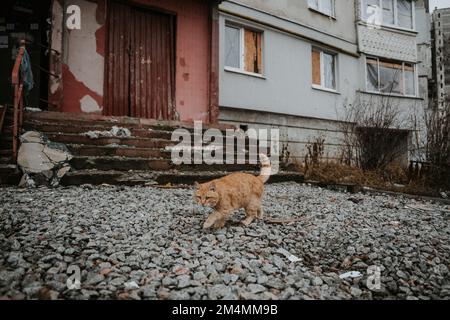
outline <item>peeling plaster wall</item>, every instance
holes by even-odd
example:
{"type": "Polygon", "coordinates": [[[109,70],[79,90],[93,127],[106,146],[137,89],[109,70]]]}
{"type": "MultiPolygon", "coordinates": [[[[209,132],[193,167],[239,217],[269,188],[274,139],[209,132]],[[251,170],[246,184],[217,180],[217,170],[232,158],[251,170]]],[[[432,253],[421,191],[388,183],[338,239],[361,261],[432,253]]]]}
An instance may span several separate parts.
{"type": "Polygon", "coordinates": [[[81,29],[77,30],[70,30],[64,25],[62,74],[63,80],[63,101],[61,111],[68,112],[85,112],[102,113],[103,104],[104,53],[105,31],[105,11],[104,0],[99,0],[98,3],[84,0],[72,0],[66,2],[66,8],[70,5],[79,5],[81,13],[81,29]]]}
{"type": "Polygon", "coordinates": [[[50,51],[50,72],[59,77],[49,77],[49,109],[59,111],[62,103],[62,95],[63,91],[62,84],[62,57],[60,53],[62,52],[63,24],[63,8],[62,1],[58,0],[54,0],[52,4],[52,21],[51,42],[51,46],[54,51],[50,51]]]}
{"type": "Polygon", "coordinates": [[[80,6],[82,17],[82,26],[81,30],[73,30],[67,32],[66,60],[70,71],[74,76],[88,88],[99,95],[103,95],[103,79],[104,73],[103,69],[104,63],[104,51],[100,54],[97,49],[97,35],[102,37],[104,42],[104,32],[100,36],[98,32],[103,26],[98,23],[94,14],[97,9],[98,4],[82,0],[72,2],[80,6]]]}
{"type": "MultiPolygon", "coordinates": [[[[177,1],[173,0],[136,0],[131,2],[150,9],[167,11],[176,14],[176,84],[175,97],[176,107],[182,121],[198,120],[209,121],[209,38],[210,34],[209,7],[208,1],[196,0],[177,1]]],[[[103,108],[104,67],[106,29],[105,25],[106,15],[106,0],[91,1],[83,0],[70,0],[65,3],[66,7],[73,4],[80,6],[81,12],[81,30],[68,30],[64,24],[63,28],[62,45],[63,59],[61,66],[63,82],[59,86],[63,92],[62,106],[60,110],[66,112],[90,112],[101,113],[103,108]]],[[[53,91],[57,91],[58,85],[54,83],[51,87],[53,91]]]]}
{"type": "Polygon", "coordinates": [[[176,63],[175,67],[176,71],[176,91],[175,96],[176,108],[180,116],[180,120],[188,121],[195,120],[201,120],[207,122],[209,118],[209,72],[208,68],[209,54],[209,8],[208,1],[202,0],[186,0],[182,1],[172,0],[139,0],[134,2],[156,8],[161,8],[175,13],[177,17],[176,40],[176,63]]]}

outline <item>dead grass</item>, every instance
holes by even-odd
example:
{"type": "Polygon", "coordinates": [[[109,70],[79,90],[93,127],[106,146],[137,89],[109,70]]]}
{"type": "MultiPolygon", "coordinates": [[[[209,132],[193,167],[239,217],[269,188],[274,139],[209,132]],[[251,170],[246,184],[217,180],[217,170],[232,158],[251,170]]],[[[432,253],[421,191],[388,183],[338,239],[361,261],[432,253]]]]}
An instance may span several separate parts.
{"type": "Polygon", "coordinates": [[[386,168],[383,172],[371,171],[365,171],[356,167],[333,162],[321,162],[313,165],[314,166],[297,165],[298,170],[305,175],[305,180],[315,181],[332,184],[355,184],[388,191],[402,192],[416,195],[439,196],[439,193],[426,185],[424,180],[408,182],[406,170],[399,165],[393,164],[386,168]]]}

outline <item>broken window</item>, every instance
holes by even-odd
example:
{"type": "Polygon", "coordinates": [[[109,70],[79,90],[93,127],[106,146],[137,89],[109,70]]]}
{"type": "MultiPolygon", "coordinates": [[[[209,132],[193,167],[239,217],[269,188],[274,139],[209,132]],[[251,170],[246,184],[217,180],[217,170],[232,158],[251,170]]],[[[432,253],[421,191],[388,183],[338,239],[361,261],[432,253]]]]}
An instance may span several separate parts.
{"type": "Polygon", "coordinates": [[[245,66],[245,71],[255,73],[261,73],[261,62],[262,58],[261,51],[261,33],[250,30],[244,29],[244,44],[245,66]]]}
{"type": "Polygon", "coordinates": [[[366,81],[367,85],[367,90],[373,92],[377,92],[391,94],[414,96],[416,95],[416,80],[415,65],[410,63],[396,62],[375,58],[366,57],[366,71],[367,77],[366,81]]]}
{"type": "Polygon", "coordinates": [[[251,73],[262,74],[262,32],[256,31],[242,27],[231,25],[226,25],[225,40],[225,66],[234,69],[251,73]]]}
{"type": "Polygon", "coordinates": [[[312,81],[313,85],[319,87],[334,90],[336,90],[336,56],[331,53],[325,52],[319,49],[313,48],[312,51],[312,81]]]}
{"type": "Polygon", "coordinates": [[[368,23],[398,27],[408,29],[413,29],[413,19],[414,5],[411,0],[362,0],[362,19],[368,23]]]}
{"type": "Polygon", "coordinates": [[[335,16],[335,12],[334,8],[335,8],[334,4],[334,0],[308,0],[308,4],[310,8],[316,10],[329,16],[335,16]]]}

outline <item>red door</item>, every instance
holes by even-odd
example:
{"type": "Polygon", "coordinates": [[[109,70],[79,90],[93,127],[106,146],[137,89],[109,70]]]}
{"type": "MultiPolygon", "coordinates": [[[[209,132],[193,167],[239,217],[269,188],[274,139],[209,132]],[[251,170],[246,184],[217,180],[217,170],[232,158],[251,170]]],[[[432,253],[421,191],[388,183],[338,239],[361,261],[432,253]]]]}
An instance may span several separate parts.
{"type": "Polygon", "coordinates": [[[175,40],[174,27],[175,19],[173,15],[151,11],[111,1],[109,8],[108,32],[106,62],[105,91],[105,100],[104,115],[127,116],[158,119],[172,119],[175,112],[174,100],[175,60],[175,40]]]}

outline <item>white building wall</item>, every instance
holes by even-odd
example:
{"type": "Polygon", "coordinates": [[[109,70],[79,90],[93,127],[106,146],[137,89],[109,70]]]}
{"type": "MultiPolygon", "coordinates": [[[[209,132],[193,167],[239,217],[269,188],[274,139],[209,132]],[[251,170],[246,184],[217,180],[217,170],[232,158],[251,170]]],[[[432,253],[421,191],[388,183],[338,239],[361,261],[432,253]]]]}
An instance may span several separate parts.
{"type": "MultiPolygon", "coordinates": [[[[338,122],[343,119],[344,106],[358,99],[367,100],[383,99],[383,96],[366,92],[365,52],[418,63],[416,34],[412,32],[390,32],[385,30],[372,32],[367,29],[361,36],[362,24],[357,26],[359,8],[358,1],[336,1],[337,16],[335,21],[327,17],[327,22],[322,21],[323,16],[307,9],[305,1],[284,0],[279,2],[243,0],[239,1],[224,1],[220,7],[220,70],[219,75],[220,91],[219,102],[221,109],[219,121],[258,128],[276,127],[280,129],[282,144],[287,145],[292,159],[300,161],[304,158],[307,144],[318,138],[325,139],[325,157],[332,159],[339,159],[343,142],[342,125],[338,122]],[[224,37],[226,20],[263,31],[263,78],[224,70],[224,37]],[[337,54],[337,93],[319,90],[312,87],[312,75],[311,50],[312,46],[322,47],[337,54]]],[[[403,129],[414,129],[411,121],[413,113],[422,108],[424,100],[418,97],[394,97],[392,102],[400,108],[403,120],[403,129]]]]}

